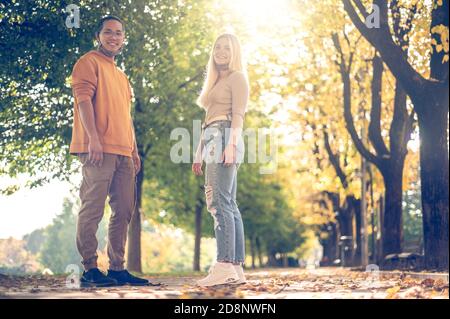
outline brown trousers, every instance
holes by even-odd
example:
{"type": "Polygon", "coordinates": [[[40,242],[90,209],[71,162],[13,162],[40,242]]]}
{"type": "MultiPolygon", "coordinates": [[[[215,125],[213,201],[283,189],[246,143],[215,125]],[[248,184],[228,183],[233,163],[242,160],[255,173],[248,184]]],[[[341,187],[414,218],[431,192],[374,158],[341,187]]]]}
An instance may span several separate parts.
{"type": "Polygon", "coordinates": [[[105,153],[101,168],[88,162],[88,153],[83,153],[78,155],[82,165],[82,174],[83,178],[80,190],[81,207],[78,215],[77,234],[77,247],[82,259],[82,263],[87,270],[97,267],[97,254],[98,242],[96,236],[98,226],[104,214],[105,201],[108,195],[112,214],[109,221],[108,232],[108,246],[107,250],[110,270],[123,270],[125,261],[124,257],[128,226],[134,211],[136,189],[134,164],[131,158],[125,156],[105,153]]]}

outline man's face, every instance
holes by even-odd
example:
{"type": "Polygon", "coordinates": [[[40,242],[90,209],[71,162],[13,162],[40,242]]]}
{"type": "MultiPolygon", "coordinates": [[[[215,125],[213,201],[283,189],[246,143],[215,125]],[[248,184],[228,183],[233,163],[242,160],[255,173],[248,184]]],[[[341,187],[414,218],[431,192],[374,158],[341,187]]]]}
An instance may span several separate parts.
{"type": "Polygon", "coordinates": [[[124,39],[124,32],[122,24],[116,20],[108,20],[103,23],[103,28],[99,34],[98,39],[103,47],[107,50],[113,52],[119,52],[123,45],[124,39]]]}

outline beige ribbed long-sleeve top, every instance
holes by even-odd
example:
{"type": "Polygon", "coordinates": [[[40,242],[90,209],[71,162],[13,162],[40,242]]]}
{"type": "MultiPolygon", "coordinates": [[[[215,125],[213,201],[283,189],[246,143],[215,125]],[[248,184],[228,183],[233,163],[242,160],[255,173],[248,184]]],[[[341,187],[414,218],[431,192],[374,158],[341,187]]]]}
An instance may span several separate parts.
{"type": "Polygon", "coordinates": [[[244,74],[238,71],[235,71],[224,79],[221,79],[210,91],[208,95],[208,104],[206,108],[206,114],[205,123],[209,123],[214,118],[221,115],[231,114],[232,127],[237,128],[242,128],[245,114],[249,97],[249,90],[248,83],[244,74]]]}

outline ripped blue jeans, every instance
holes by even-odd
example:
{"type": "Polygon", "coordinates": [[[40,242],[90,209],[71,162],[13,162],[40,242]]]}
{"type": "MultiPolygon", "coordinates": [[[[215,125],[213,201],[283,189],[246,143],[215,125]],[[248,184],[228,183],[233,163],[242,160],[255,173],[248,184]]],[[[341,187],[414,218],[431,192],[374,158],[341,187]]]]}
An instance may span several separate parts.
{"type": "Polygon", "coordinates": [[[207,127],[203,132],[202,139],[204,146],[203,158],[206,162],[205,177],[205,191],[207,208],[214,220],[214,227],[217,249],[217,261],[220,262],[244,263],[245,257],[245,242],[243,222],[236,200],[237,182],[237,172],[244,156],[244,144],[241,138],[237,146],[237,163],[231,165],[226,167],[221,161],[221,157],[229,137],[231,122],[225,120],[216,122],[207,127]]]}

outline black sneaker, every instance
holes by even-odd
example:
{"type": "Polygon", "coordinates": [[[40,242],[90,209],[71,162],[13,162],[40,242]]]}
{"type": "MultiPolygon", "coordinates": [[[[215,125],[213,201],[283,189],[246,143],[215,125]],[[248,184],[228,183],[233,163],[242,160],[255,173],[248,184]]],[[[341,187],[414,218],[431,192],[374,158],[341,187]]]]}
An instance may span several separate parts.
{"type": "Polygon", "coordinates": [[[87,271],[84,271],[82,276],[80,279],[80,287],[84,288],[97,287],[109,287],[118,285],[117,280],[116,280],[107,276],[101,272],[98,268],[93,268],[87,271]]]}
{"type": "Polygon", "coordinates": [[[131,274],[126,270],[118,271],[108,270],[107,276],[112,279],[116,280],[119,286],[120,285],[142,286],[147,286],[149,285],[149,281],[145,279],[136,277],[131,274]]]}

